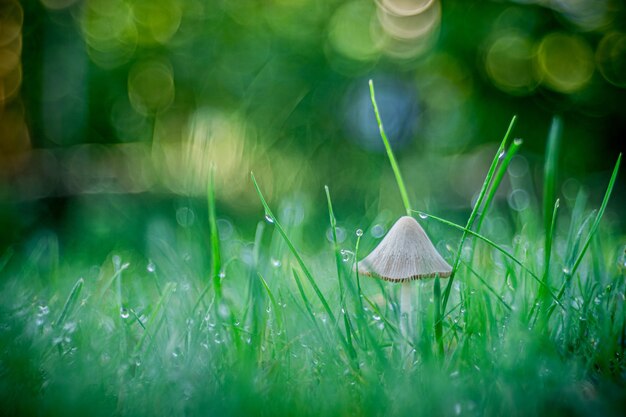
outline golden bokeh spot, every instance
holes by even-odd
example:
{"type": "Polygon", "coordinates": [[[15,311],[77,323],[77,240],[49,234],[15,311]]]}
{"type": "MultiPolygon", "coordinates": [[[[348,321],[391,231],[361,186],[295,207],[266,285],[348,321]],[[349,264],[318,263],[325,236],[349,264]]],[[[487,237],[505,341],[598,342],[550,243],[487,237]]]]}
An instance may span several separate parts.
{"type": "Polygon", "coordinates": [[[592,50],[584,39],[576,35],[563,33],[551,33],[543,38],[540,43],[537,56],[537,66],[542,77],[542,83],[549,88],[562,93],[573,93],[585,87],[593,75],[594,67],[594,59],[592,50]]]}

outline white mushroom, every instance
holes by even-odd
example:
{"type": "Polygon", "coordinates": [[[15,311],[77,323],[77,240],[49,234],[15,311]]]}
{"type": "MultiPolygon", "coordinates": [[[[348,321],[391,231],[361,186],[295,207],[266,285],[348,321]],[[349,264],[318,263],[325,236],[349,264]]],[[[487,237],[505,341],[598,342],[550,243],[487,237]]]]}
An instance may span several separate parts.
{"type": "Polygon", "coordinates": [[[402,283],[400,304],[401,314],[409,316],[411,311],[411,292],[410,281],[419,279],[436,277],[445,278],[451,276],[452,268],[441,256],[437,251],[423,229],[415,219],[405,215],[398,220],[380,243],[368,256],[358,263],[359,273],[377,277],[387,281],[402,283]]]}

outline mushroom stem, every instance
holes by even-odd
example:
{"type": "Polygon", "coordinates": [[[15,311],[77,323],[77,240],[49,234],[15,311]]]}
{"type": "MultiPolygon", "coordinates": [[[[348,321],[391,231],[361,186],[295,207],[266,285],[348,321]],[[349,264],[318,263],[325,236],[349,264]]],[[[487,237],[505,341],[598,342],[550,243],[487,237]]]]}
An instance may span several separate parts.
{"type": "Polygon", "coordinates": [[[404,336],[408,337],[409,336],[408,332],[411,327],[411,319],[413,310],[411,293],[412,287],[410,281],[406,281],[401,284],[400,309],[401,317],[400,316],[401,324],[401,332],[404,336]]]}

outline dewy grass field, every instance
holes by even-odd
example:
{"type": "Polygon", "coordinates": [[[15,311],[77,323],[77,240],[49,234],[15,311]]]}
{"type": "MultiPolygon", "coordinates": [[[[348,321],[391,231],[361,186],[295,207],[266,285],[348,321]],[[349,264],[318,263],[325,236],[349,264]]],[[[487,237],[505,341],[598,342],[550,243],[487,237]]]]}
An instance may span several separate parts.
{"type": "Polygon", "coordinates": [[[441,255],[453,266],[452,277],[412,281],[412,327],[402,331],[399,285],[356,274],[356,265],[378,241],[369,233],[374,225],[346,224],[332,206],[332,183],[326,190],[328,213],[331,245],[317,253],[299,251],[306,239],[327,240],[324,232],[308,237],[288,207],[277,214],[263,197],[263,178],[251,178],[264,209],[252,243],[235,239],[232,225],[219,224],[212,179],[207,193],[210,240],[201,229],[175,234],[162,227],[150,235],[151,258],[120,248],[119,242],[110,242],[111,256],[95,260],[83,254],[60,256],[54,239],[43,238],[29,251],[10,249],[1,255],[0,391],[2,415],[293,415],[429,415],[624,415],[626,408],[625,371],[625,253],[616,238],[601,222],[617,177],[621,156],[617,160],[600,206],[590,207],[587,193],[581,190],[575,199],[558,202],[555,191],[561,122],[556,118],[548,136],[542,202],[520,213],[506,213],[515,225],[509,240],[492,241],[486,227],[496,212],[490,205],[522,141],[510,140],[515,118],[494,157],[467,223],[460,225],[411,207],[404,182],[379,120],[379,125],[407,213],[415,217],[437,239],[448,238],[441,255]],[[353,232],[340,244],[338,224],[353,232]]]}

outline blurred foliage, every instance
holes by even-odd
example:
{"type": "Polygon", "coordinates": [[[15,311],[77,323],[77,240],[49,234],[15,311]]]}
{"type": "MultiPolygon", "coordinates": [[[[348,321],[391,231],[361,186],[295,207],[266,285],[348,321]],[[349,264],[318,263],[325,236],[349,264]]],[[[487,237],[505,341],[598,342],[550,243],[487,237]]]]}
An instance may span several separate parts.
{"type": "Polygon", "coordinates": [[[76,214],[67,209],[91,195],[203,196],[209,168],[216,165],[218,199],[228,212],[241,218],[260,209],[248,178],[253,169],[272,199],[299,196],[304,202],[321,201],[323,184],[332,185],[338,207],[364,216],[371,205],[397,210],[401,207],[382,148],[367,91],[367,78],[376,82],[383,119],[418,208],[468,209],[488,155],[513,114],[520,115],[517,135],[525,140],[520,164],[530,164],[532,182],[537,180],[533,166],[540,165],[550,118],[559,113],[564,120],[563,183],[571,177],[592,189],[596,187],[594,173],[607,171],[619,150],[624,150],[626,65],[626,8],[617,0],[440,1],[436,0],[244,0],[5,0],[0,7],[0,196],[0,218],[7,231],[6,244],[35,224],[55,224],[76,214]]]}

